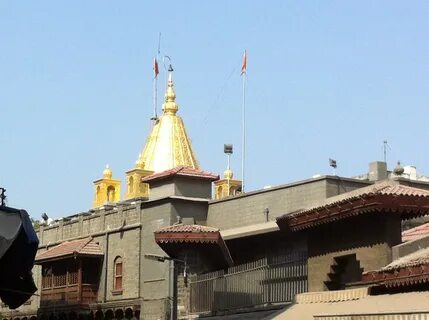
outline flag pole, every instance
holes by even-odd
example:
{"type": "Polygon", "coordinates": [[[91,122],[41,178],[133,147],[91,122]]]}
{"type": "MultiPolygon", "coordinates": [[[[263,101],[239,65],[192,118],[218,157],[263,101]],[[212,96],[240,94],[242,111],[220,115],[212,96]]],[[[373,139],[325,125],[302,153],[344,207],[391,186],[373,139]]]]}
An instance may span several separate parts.
{"type": "Polygon", "coordinates": [[[246,141],[246,107],[246,89],[247,67],[247,56],[246,51],[245,49],[243,56],[243,60],[241,72],[242,80],[242,170],[241,174],[242,178],[242,192],[246,191],[245,190],[245,163],[246,141]]]}
{"type": "Polygon", "coordinates": [[[154,70],[153,89],[153,115],[152,120],[156,121],[158,119],[157,112],[157,100],[158,102],[157,95],[157,87],[159,70],[158,63],[160,53],[161,37],[161,32],[159,33],[158,42],[157,54],[154,59],[153,72],[154,70]]]}
{"type": "Polygon", "coordinates": [[[153,80],[153,116],[152,120],[157,120],[157,76],[156,74],[153,80]]]}

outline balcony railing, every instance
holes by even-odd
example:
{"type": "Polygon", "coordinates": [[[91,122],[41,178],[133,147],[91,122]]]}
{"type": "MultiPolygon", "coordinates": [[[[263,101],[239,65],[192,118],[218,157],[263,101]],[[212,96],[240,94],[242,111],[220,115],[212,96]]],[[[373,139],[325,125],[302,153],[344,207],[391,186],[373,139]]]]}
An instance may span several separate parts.
{"type": "Polygon", "coordinates": [[[291,302],[296,294],[307,291],[307,256],[306,252],[293,252],[293,253],[268,257],[252,262],[232,267],[228,269],[190,277],[190,304],[192,313],[211,312],[240,308],[258,306],[275,303],[291,302]]]}
{"type": "Polygon", "coordinates": [[[81,284],[80,286],[77,284],[72,284],[70,285],[59,286],[48,288],[42,288],[41,293],[41,306],[45,306],[67,304],[87,304],[91,303],[96,302],[97,298],[98,286],[93,284],[81,284]]]}

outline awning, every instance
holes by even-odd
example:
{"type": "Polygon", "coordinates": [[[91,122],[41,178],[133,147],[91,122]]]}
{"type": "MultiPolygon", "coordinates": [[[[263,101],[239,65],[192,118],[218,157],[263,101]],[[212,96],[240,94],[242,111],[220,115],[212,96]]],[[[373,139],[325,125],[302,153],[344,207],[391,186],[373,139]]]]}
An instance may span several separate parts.
{"type": "Polygon", "coordinates": [[[33,267],[34,261],[38,246],[38,239],[31,222],[30,218],[25,210],[19,210],[3,206],[0,206],[0,298],[9,308],[14,309],[20,306],[31,297],[33,293],[37,290],[33,280],[31,271],[33,267]]]}
{"type": "Polygon", "coordinates": [[[385,212],[391,214],[398,214],[404,219],[412,218],[429,214],[429,191],[422,189],[401,185],[398,182],[389,180],[329,198],[308,208],[292,214],[286,214],[277,218],[277,223],[281,229],[296,231],[309,228],[354,216],[369,213],[385,212]]]}
{"type": "Polygon", "coordinates": [[[227,267],[233,265],[233,261],[226,245],[219,231],[219,229],[200,225],[190,225],[179,224],[171,226],[165,227],[155,231],[155,241],[168,255],[177,259],[179,252],[187,248],[191,248],[194,250],[200,250],[212,257],[213,262],[219,267],[227,267]]]}

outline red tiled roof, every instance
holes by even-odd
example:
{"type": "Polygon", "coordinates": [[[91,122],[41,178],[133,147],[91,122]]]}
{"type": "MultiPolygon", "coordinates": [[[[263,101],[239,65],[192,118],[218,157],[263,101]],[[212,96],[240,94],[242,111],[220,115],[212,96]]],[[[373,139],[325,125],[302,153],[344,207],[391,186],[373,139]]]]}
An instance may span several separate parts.
{"type": "Polygon", "coordinates": [[[429,248],[425,248],[420,250],[419,250],[407,255],[395,260],[388,265],[382,268],[382,270],[390,270],[397,269],[405,267],[415,266],[429,263],[429,248]]]}
{"type": "Polygon", "coordinates": [[[174,256],[181,249],[184,244],[188,245],[189,244],[198,246],[203,245],[205,250],[211,248],[211,249],[216,248],[221,254],[223,261],[229,266],[233,264],[233,262],[229,251],[220,233],[219,229],[211,227],[199,225],[192,225],[176,224],[178,225],[169,226],[159,229],[154,232],[155,236],[155,242],[166,252],[171,256],[174,256]]]}
{"type": "Polygon", "coordinates": [[[155,233],[155,239],[157,243],[217,243],[221,239],[222,239],[220,234],[219,229],[214,228],[200,225],[192,225],[176,224],[178,225],[169,226],[159,229],[155,233]]]}
{"type": "Polygon", "coordinates": [[[77,255],[94,256],[100,256],[104,255],[102,250],[98,243],[94,242],[92,238],[86,238],[77,240],[70,241],[66,241],[45,251],[38,253],[35,259],[36,262],[55,259],[62,257],[77,255]]]}
{"type": "Polygon", "coordinates": [[[182,166],[178,166],[178,167],[161,172],[153,174],[142,179],[142,181],[147,182],[167,178],[175,175],[179,176],[183,176],[192,177],[210,180],[214,181],[219,179],[219,175],[218,175],[198,169],[195,169],[191,167],[182,166]]]}
{"type": "Polygon", "coordinates": [[[393,261],[392,263],[378,270],[365,272],[363,273],[362,278],[364,283],[373,283],[387,287],[408,285],[417,283],[428,282],[429,280],[429,248],[425,248],[417,251],[393,261]]]}
{"type": "Polygon", "coordinates": [[[346,217],[368,212],[385,210],[391,212],[398,212],[407,214],[409,218],[429,214],[429,191],[399,184],[395,181],[390,181],[378,183],[336,196],[327,199],[308,208],[304,209],[292,214],[286,214],[277,218],[277,222],[280,227],[288,227],[293,230],[298,230],[310,227],[316,225],[342,219],[346,217]]]}
{"type": "Polygon", "coordinates": [[[429,235],[429,223],[427,223],[416,227],[406,230],[402,232],[402,241],[405,242],[412,241],[423,237],[429,235]]]}
{"type": "Polygon", "coordinates": [[[209,232],[207,233],[219,232],[219,229],[211,227],[199,225],[190,225],[178,224],[176,225],[168,226],[157,230],[155,233],[157,233],[157,234],[170,232],[177,233],[189,232],[196,233],[200,233],[209,232]]]}

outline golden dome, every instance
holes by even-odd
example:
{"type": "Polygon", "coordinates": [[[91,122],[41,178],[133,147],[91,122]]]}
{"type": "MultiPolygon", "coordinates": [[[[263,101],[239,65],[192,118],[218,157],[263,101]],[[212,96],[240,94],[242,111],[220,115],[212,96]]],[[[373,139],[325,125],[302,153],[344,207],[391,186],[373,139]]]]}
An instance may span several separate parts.
{"type": "Polygon", "coordinates": [[[232,170],[228,169],[224,171],[224,178],[227,179],[231,179],[233,178],[233,174],[232,170]]]}
{"type": "Polygon", "coordinates": [[[103,171],[103,178],[106,179],[111,179],[112,177],[112,170],[110,169],[108,164],[107,164],[105,169],[103,171]]]}
{"type": "Polygon", "coordinates": [[[173,87],[172,72],[170,71],[167,89],[165,96],[165,102],[163,105],[163,114],[154,124],[151,132],[146,142],[141,158],[144,167],[142,169],[155,172],[160,172],[181,166],[191,167],[195,169],[200,169],[195,155],[182,118],[176,114],[178,110],[178,106],[175,101],[176,97],[173,87]]]}
{"type": "Polygon", "coordinates": [[[138,158],[135,164],[136,164],[136,168],[140,169],[144,169],[144,166],[145,164],[142,157],[142,154],[140,153],[138,158]]]}

